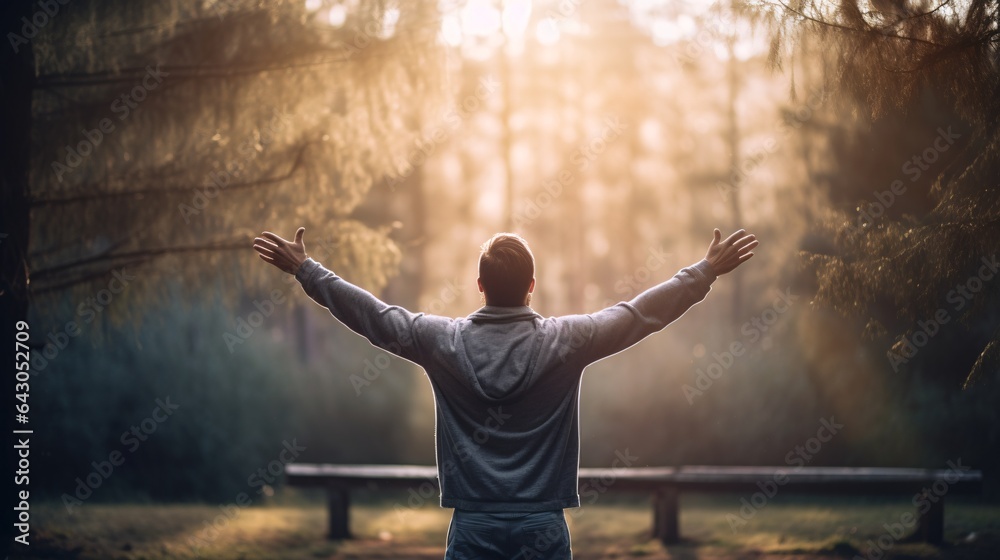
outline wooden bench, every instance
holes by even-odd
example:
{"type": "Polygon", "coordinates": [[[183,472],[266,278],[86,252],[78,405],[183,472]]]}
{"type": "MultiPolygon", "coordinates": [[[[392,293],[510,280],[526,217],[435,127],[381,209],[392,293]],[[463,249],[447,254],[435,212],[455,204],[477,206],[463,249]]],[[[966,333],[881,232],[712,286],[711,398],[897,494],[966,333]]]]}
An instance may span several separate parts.
{"type": "MultiPolygon", "coordinates": [[[[896,468],[787,467],[741,467],[686,466],[682,467],[613,468],[580,468],[579,473],[581,501],[586,506],[595,489],[601,494],[609,490],[636,492],[653,496],[653,536],[668,545],[680,541],[678,496],[683,492],[744,494],[748,503],[762,500],[753,496],[759,492],[765,503],[774,495],[801,494],[906,495],[926,501],[931,505],[923,515],[913,517],[918,520],[913,537],[934,544],[942,544],[944,533],[944,497],[956,494],[980,493],[982,483],[981,471],[966,471],[896,468]]],[[[350,491],[357,488],[426,490],[432,488],[435,492],[421,498],[437,503],[437,470],[431,466],[300,464],[286,465],[286,483],[291,486],[324,488],[327,494],[329,539],[350,538],[349,525],[350,491]]],[[[739,515],[739,508],[734,508],[733,515],[739,515]]]]}

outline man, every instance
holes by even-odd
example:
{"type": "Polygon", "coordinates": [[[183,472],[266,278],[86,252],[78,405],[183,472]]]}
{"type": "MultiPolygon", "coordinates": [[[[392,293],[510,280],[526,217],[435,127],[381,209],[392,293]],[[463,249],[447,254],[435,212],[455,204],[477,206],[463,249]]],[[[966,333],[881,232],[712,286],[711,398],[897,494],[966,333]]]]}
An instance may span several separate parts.
{"type": "Polygon", "coordinates": [[[478,283],[486,304],[467,317],[455,319],[408,311],[388,304],[337,276],[306,255],[302,227],[291,242],[267,231],[253,241],[260,258],[297,278],[307,294],[351,330],[366,337],[372,344],[423,366],[432,385],[436,412],[436,455],[442,507],[455,508],[447,538],[446,559],[571,559],[570,540],[562,509],[579,506],[578,483],[579,444],[578,399],[582,372],[587,365],[625,349],[665,327],[706,296],[713,281],[752,257],[758,241],[741,229],[723,241],[717,228],[705,258],[632,299],[591,314],[544,318],[528,307],[535,283],[533,256],[524,239],[514,234],[498,233],[481,247],[478,283]]]}

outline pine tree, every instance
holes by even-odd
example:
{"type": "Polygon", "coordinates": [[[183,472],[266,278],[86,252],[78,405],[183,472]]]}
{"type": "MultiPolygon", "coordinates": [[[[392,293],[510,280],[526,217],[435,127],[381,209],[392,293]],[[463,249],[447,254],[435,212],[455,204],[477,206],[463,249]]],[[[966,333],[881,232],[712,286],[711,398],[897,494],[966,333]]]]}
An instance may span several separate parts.
{"type": "MultiPolygon", "coordinates": [[[[264,227],[289,236],[299,224],[311,231],[311,249],[325,248],[325,264],[371,290],[380,290],[396,270],[400,255],[386,228],[371,227],[351,216],[373,185],[391,175],[398,154],[413,141],[415,115],[443,101],[436,36],[440,18],[433,3],[393,5],[374,0],[345,5],[321,2],[160,0],[155,2],[95,1],[62,6],[25,45],[35,54],[30,132],[30,171],[23,204],[9,210],[30,220],[28,252],[12,270],[24,270],[31,305],[41,305],[68,293],[75,302],[107,284],[115,272],[125,270],[148,287],[142,297],[166,299],[165,277],[174,279],[198,293],[210,280],[230,287],[274,283],[274,276],[252,254],[251,241],[264,227]]],[[[109,307],[115,319],[142,312],[139,305],[109,307]]],[[[222,292],[232,302],[241,290],[222,292]]]]}
{"type": "MultiPolygon", "coordinates": [[[[956,347],[949,349],[952,369],[939,375],[958,376],[965,388],[1000,368],[1000,323],[997,316],[1000,291],[996,268],[1000,235],[1000,78],[998,3],[980,0],[961,3],[938,1],[823,2],[805,1],[751,3],[751,15],[770,29],[772,64],[793,69],[806,60],[821,60],[830,71],[828,82],[838,84],[842,108],[877,126],[880,119],[916,112],[930,100],[959,119],[954,130],[938,130],[938,156],[921,149],[910,156],[942,159],[945,163],[936,169],[910,158],[912,173],[927,172],[927,205],[893,205],[889,195],[854,206],[853,211],[840,212],[828,225],[829,248],[808,250],[806,256],[817,283],[816,302],[864,319],[869,337],[893,340],[887,355],[895,370],[918,365],[917,351],[941,330],[943,322],[957,323],[976,344],[976,353],[967,360],[956,347]],[[872,219],[871,210],[881,208],[879,219],[872,219]],[[945,141],[950,149],[946,159],[941,153],[945,141]]],[[[886,185],[868,184],[857,188],[869,196],[886,185]]],[[[906,175],[906,163],[890,159],[882,163],[899,167],[906,175]]]]}

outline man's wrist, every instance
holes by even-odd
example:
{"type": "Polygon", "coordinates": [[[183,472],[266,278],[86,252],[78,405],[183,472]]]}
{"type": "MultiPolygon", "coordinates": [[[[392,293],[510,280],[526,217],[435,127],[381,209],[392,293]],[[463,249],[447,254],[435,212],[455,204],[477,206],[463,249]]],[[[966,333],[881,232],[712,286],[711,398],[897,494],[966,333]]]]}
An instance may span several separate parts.
{"type": "Polygon", "coordinates": [[[695,268],[699,269],[702,273],[706,275],[711,282],[718,278],[718,275],[711,261],[707,257],[695,265],[695,268]]]}
{"type": "Polygon", "coordinates": [[[301,262],[297,265],[292,273],[298,279],[304,272],[304,268],[309,259],[307,255],[301,262]]]}

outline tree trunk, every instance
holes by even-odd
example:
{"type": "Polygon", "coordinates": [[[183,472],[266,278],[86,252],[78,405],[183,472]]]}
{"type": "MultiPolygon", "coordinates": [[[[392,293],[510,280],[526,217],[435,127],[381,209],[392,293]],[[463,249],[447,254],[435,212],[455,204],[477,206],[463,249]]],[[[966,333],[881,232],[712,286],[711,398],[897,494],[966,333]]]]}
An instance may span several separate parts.
{"type": "MultiPolygon", "coordinates": [[[[727,40],[728,57],[727,66],[728,101],[727,113],[728,127],[727,141],[730,155],[729,173],[732,180],[738,177],[742,178],[739,185],[733,184],[729,194],[730,207],[734,229],[744,227],[740,198],[740,191],[746,180],[742,175],[740,156],[740,147],[741,141],[738,124],[737,103],[739,92],[739,70],[734,47],[735,37],[731,36],[727,40]]],[[[732,279],[732,293],[731,314],[735,325],[741,321],[742,297],[742,275],[735,275],[732,279]]]]}

